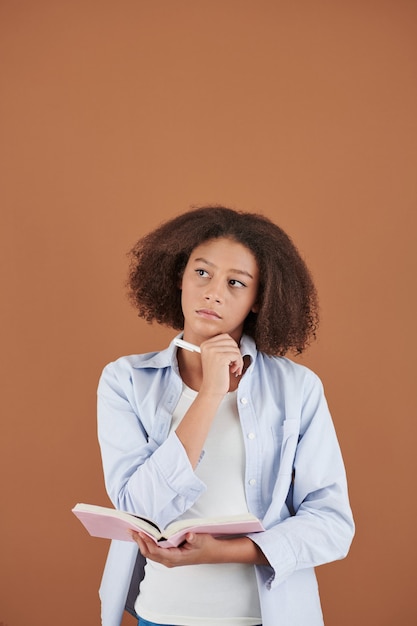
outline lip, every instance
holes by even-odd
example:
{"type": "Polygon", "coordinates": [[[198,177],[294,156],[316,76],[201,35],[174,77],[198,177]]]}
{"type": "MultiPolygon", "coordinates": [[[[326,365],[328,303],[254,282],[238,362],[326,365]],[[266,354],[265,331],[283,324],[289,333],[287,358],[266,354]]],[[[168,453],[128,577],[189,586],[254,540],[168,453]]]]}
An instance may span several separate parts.
{"type": "Polygon", "coordinates": [[[214,310],[204,309],[200,309],[196,311],[198,315],[206,319],[212,319],[210,320],[217,319],[221,319],[221,318],[214,310]]]}

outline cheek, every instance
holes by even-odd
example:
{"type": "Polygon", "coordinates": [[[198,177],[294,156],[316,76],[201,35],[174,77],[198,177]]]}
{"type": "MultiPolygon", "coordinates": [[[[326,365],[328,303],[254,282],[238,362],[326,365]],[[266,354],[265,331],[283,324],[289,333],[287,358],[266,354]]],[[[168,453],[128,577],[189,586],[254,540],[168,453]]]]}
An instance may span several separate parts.
{"type": "Polygon", "coordinates": [[[183,308],[187,306],[191,299],[190,297],[190,293],[189,286],[186,281],[183,280],[181,286],[181,303],[183,308]]]}

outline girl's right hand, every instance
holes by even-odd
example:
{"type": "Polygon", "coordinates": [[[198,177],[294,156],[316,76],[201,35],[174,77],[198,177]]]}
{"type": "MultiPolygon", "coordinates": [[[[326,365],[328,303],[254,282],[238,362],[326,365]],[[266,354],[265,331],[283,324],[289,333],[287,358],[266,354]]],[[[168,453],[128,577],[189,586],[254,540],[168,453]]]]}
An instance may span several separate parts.
{"type": "Polygon", "coordinates": [[[197,466],[208,434],[219,406],[223,398],[228,392],[231,386],[231,375],[241,374],[243,370],[243,359],[236,341],[229,334],[222,334],[211,338],[200,345],[201,355],[202,378],[199,387],[198,394],[176,429],[176,433],[186,452],[193,468],[197,466]]]}
{"type": "Polygon", "coordinates": [[[201,353],[203,378],[199,393],[205,393],[224,396],[229,391],[230,385],[230,375],[238,376],[242,374],[243,368],[243,358],[238,345],[234,339],[228,334],[222,334],[211,338],[200,345],[201,353]]]}

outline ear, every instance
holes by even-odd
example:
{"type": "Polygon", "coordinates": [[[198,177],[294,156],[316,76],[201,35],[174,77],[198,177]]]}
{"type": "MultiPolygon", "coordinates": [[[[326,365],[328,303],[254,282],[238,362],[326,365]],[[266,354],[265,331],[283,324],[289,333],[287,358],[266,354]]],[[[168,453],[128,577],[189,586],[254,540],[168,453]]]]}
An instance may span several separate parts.
{"type": "Polygon", "coordinates": [[[255,314],[259,312],[260,308],[260,304],[258,303],[256,303],[252,306],[251,311],[251,312],[255,313],[255,314]]]}

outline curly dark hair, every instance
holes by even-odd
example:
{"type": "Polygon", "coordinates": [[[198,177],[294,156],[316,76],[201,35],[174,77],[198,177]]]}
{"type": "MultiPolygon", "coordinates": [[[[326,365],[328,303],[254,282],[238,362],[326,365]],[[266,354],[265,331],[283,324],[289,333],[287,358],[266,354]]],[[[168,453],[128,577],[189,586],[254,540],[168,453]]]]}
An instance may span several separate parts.
{"type": "Polygon", "coordinates": [[[244,332],[254,338],[258,349],[269,355],[284,356],[289,350],[300,355],[314,338],[318,324],[318,308],[317,293],[308,268],[288,235],[279,227],[263,215],[238,211],[220,206],[205,206],[190,210],[164,223],[138,241],[129,253],[130,263],[128,282],[129,298],[138,311],[139,316],[149,322],[155,321],[177,330],[183,329],[184,319],[181,304],[180,280],[192,250],[208,240],[225,237],[230,238],[246,246],[255,257],[259,268],[259,311],[248,315],[244,324],[244,332]]]}

